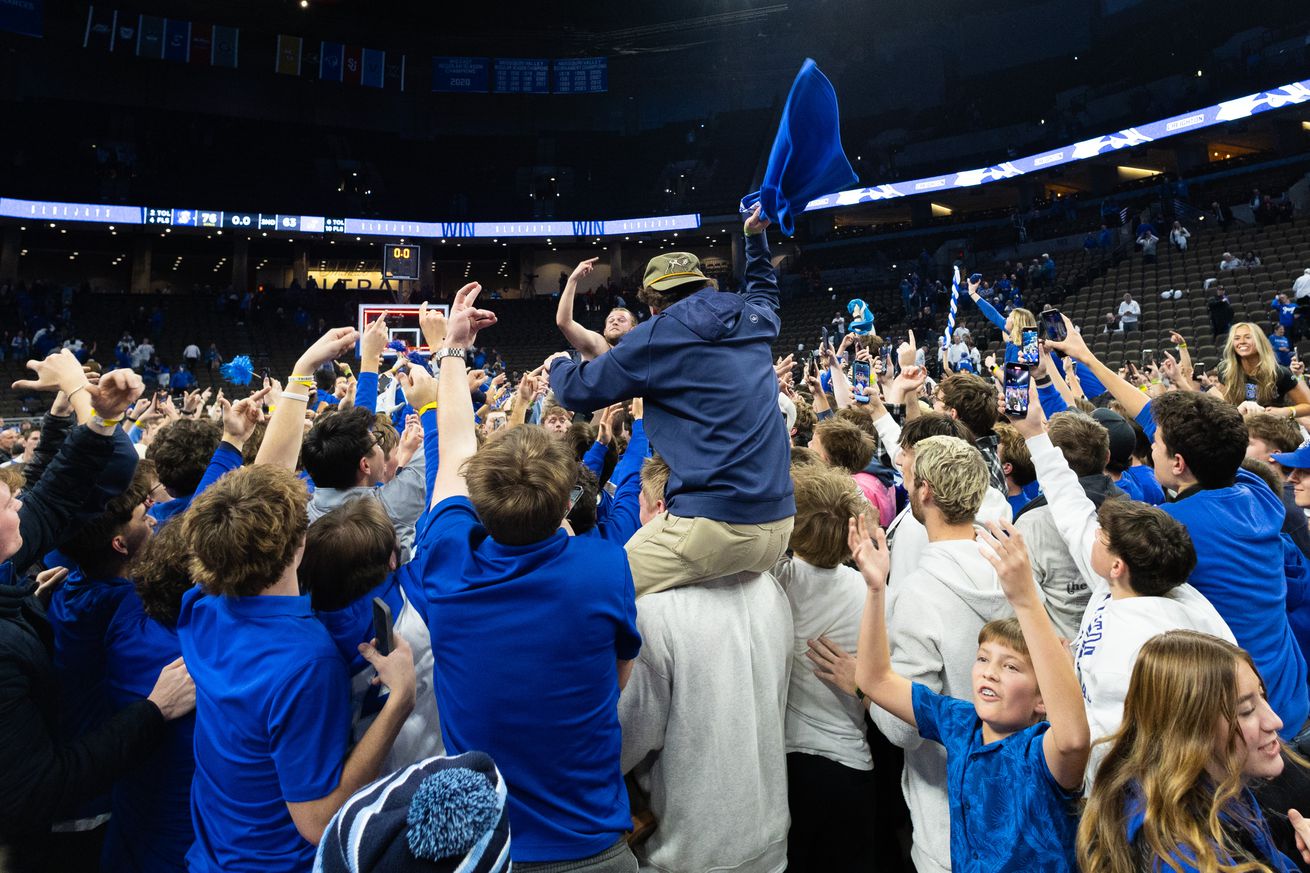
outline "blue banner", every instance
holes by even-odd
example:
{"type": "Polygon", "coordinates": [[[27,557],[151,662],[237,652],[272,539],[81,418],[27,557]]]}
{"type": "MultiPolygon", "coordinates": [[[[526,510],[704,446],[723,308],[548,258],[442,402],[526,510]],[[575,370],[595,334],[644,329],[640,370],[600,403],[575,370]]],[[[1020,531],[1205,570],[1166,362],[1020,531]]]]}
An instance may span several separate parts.
{"type": "Polygon", "coordinates": [[[164,59],[185,64],[189,59],[191,22],[172,19],[166,19],[164,26],[164,59]]]}
{"type": "Polygon", "coordinates": [[[212,46],[212,62],[213,66],[236,68],[238,64],[239,28],[220,25],[215,25],[213,29],[212,46]]]}
{"type": "Polygon", "coordinates": [[[341,82],[343,77],[344,57],[344,44],[326,42],[322,42],[319,76],[320,80],[341,82]]]}
{"type": "Polygon", "coordinates": [[[43,0],[0,0],[0,30],[9,31],[25,35],[37,37],[43,36],[43,0]]]}
{"type": "Polygon", "coordinates": [[[365,48],[362,52],[361,65],[362,63],[360,85],[368,87],[382,88],[384,81],[385,59],[385,51],[365,48]]]}
{"type": "Polygon", "coordinates": [[[436,92],[459,93],[475,92],[485,93],[489,90],[490,80],[490,63],[488,58],[464,57],[433,57],[431,91],[436,92]]]}
{"type": "Polygon", "coordinates": [[[558,94],[575,93],[602,93],[608,91],[607,58],[581,58],[579,59],[558,59],[554,61],[553,91],[558,94]]]}
{"type": "Polygon", "coordinates": [[[546,59],[516,59],[496,58],[495,63],[495,74],[493,90],[498,93],[531,93],[546,94],[550,92],[550,61],[546,59]]]}

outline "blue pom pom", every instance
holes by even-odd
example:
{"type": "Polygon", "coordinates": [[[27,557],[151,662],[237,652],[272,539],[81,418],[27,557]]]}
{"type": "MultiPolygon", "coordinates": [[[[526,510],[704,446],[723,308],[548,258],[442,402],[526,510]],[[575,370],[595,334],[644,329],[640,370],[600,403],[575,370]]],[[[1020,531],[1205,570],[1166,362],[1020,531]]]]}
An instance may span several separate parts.
{"type": "Polygon", "coordinates": [[[462,856],[475,846],[500,820],[501,810],[498,794],[484,774],[465,768],[453,768],[439,771],[427,777],[420,785],[411,802],[408,813],[407,843],[415,857],[436,861],[445,858],[462,856]]]}
{"type": "Polygon", "coordinates": [[[406,351],[406,345],[403,340],[396,339],[388,342],[386,347],[391,350],[402,353],[406,351]]]}
{"type": "Polygon", "coordinates": [[[243,386],[249,384],[253,376],[253,366],[249,356],[239,355],[220,367],[220,371],[223,377],[230,383],[243,386]]]}

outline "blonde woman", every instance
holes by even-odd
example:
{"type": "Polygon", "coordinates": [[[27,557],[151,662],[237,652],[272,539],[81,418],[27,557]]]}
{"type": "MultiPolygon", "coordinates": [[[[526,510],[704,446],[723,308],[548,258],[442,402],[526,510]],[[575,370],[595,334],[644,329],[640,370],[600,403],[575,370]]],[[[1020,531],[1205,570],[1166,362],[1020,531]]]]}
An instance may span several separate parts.
{"type": "Polygon", "coordinates": [[[1277,363],[1274,351],[1265,333],[1254,323],[1242,322],[1232,325],[1218,370],[1220,396],[1237,406],[1248,401],[1274,414],[1295,418],[1310,414],[1310,389],[1296,379],[1289,369],[1277,363]]]}
{"type": "MultiPolygon", "coordinates": [[[[1277,733],[1283,724],[1265,699],[1264,686],[1248,653],[1238,647],[1206,634],[1179,629],[1154,637],[1140,649],[1124,705],[1122,725],[1100,767],[1079,828],[1077,850],[1081,873],[1148,873],[1215,871],[1225,873],[1295,873],[1297,865],[1278,850],[1248,783],[1277,777],[1284,771],[1286,754],[1277,733]]],[[[1287,811],[1300,855],[1310,864],[1310,825],[1295,809],[1287,811]]]]}
{"type": "Polygon", "coordinates": [[[1007,317],[1003,317],[995,308],[977,292],[982,281],[971,276],[968,281],[968,293],[984,316],[1005,334],[1006,342],[1005,362],[1019,362],[1023,346],[1022,331],[1036,329],[1037,321],[1032,312],[1023,308],[1014,308],[1007,317]]]}

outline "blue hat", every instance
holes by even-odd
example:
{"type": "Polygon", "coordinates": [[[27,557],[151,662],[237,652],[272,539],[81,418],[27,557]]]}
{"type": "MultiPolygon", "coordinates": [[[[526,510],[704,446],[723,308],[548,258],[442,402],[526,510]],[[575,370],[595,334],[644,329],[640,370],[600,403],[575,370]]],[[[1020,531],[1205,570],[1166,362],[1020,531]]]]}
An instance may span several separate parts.
{"type": "Polygon", "coordinates": [[[434,873],[504,873],[510,869],[510,835],[505,783],[490,757],[480,752],[470,752],[454,757],[432,757],[402,769],[371,784],[352,795],[328,824],[316,854],[314,870],[326,873],[408,873],[413,870],[434,873]]]}
{"type": "Polygon", "coordinates": [[[1291,469],[1310,469],[1310,441],[1292,452],[1282,453],[1276,453],[1271,456],[1272,460],[1284,467],[1291,469]]]}
{"type": "Polygon", "coordinates": [[[794,214],[800,212],[812,200],[854,184],[858,178],[845,155],[841,142],[837,97],[833,86],[811,59],[806,59],[794,81],[785,106],[760,189],[744,197],[740,204],[742,212],[748,212],[759,201],[763,216],[777,223],[783,233],[791,237],[794,230],[794,214]]]}

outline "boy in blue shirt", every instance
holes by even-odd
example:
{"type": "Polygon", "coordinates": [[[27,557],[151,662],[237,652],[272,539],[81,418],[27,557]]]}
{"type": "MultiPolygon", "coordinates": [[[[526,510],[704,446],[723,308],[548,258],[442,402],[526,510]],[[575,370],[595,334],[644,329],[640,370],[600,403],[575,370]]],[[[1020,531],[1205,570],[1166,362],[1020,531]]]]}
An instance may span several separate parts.
{"type": "Polygon", "coordinates": [[[1273,333],[1269,338],[1272,347],[1278,364],[1289,368],[1292,361],[1292,353],[1291,342],[1287,335],[1290,328],[1281,322],[1275,326],[1273,333]]]}
{"type": "MultiPolygon", "coordinates": [[[[856,673],[857,693],[918,730],[921,737],[943,744],[947,752],[947,790],[950,808],[951,868],[955,873],[1017,873],[1036,870],[1055,873],[1076,872],[1077,806],[1090,749],[1090,733],[1079,684],[1066,650],[1041,603],[1022,536],[1009,523],[989,524],[990,533],[978,532],[979,546],[992,565],[1017,618],[992,621],[983,626],[973,670],[974,704],[938,694],[893,672],[885,618],[886,581],[890,563],[885,534],[875,526],[876,545],[870,537],[864,516],[849,520],[849,542],[856,565],[868,586],[859,641],[856,673]]],[[[931,491],[931,484],[917,480],[912,487],[931,491]]]]}
{"type": "Polygon", "coordinates": [[[481,750],[494,757],[508,787],[513,864],[546,863],[601,869],[635,869],[637,863],[623,839],[632,822],[621,767],[622,740],[617,701],[640,648],[633,583],[623,548],[596,537],[569,537],[561,528],[577,476],[577,461],[568,445],[535,425],[513,426],[478,450],[464,359],[480,328],[496,323],[493,313],[471,308],[480,287],[475,282],[457,293],[447,330],[442,314],[423,308],[419,322],[434,351],[440,377],[436,382],[421,371],[403,378],[409,402],[421,408],[437,401],[440,462],[432,490],[432,507],[420,537],[427,545],[413,561],[422,565],[442,733],[448,755],[481,750]]]}
{"type": "MultiPolygon", "coordinates": [[[[365,642],[358,647],[390,692],[368,732],[350,749],[349,679],[344,661],[297,584],[297,569],[306,538],[308,492],[294,473],[310,386],[292,382],[280,397],[253,466],[231,471],[195,500],[180,521],[192,551],[192,572],[199,585],[185,594],[177,622],[179,643],[196,685],[195,771],[190,798],[196,841],[186,858],[189,871],[247,871],[308,871],[326,824],[351,794],[378,776],[383,762],[414,704],[415,680],[411,649],[401,637],[387,657],[365,642]]],[[[329,331],[303,354],[293,373],[310,373],[354,345],[357,331],[343,327],[329,331]]]]}

